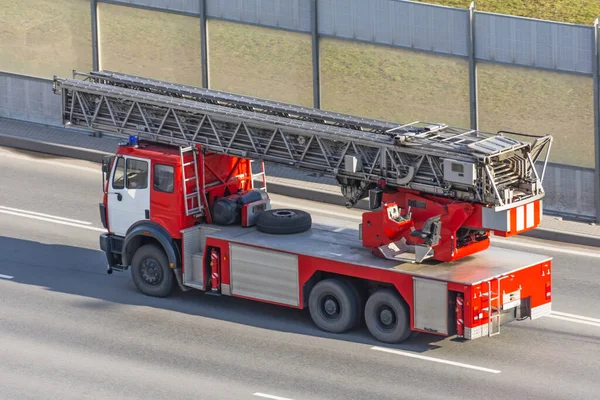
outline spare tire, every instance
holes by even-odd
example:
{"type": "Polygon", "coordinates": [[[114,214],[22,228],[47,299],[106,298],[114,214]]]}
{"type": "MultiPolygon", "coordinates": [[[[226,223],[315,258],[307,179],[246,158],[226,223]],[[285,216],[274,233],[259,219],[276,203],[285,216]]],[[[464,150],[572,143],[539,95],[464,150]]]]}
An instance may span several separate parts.
{"type": "Polygon", "coordinates": [[[303,232],[309,230],[312,224],[312,219],[309,213],[300,210],[292,209],[273,209],[259,213],[256,220],[257,229],[262,232],[274,234],[290,234],[303,232]]]}

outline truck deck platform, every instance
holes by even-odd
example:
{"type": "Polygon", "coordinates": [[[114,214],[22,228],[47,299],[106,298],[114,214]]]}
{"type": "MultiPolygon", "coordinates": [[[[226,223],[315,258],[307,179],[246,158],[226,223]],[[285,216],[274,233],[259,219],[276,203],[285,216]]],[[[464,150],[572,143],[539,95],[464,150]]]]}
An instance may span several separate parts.
{"type": "Polygon", "coordinates": [[[551,257],[533,253],[495,247],[450,263],[438,262],[425,262],[421,264],[383,259],[372,254],[358,238],[358,231],[353,231],[357,234],[353,237],[347,233],[336,231],[338,227],[313,222],[312,228],[302,233],[283,235],[277,235],[260,232],[256,227],[224,226],[211,225],[210,231],[205,236],[229,241],[229,242],[315,257],[357,265],[388,270],[393,270],[419,277],[440,280],[468,285],[477,284],[495,277],[510,273],[548,261],[551,257]]]}

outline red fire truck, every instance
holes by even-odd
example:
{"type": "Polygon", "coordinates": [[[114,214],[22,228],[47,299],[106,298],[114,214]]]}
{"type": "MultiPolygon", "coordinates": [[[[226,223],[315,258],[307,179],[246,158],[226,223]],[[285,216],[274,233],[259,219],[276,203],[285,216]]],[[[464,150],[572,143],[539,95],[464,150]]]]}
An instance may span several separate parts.
{"type": "Polygon", "coordinates": [[[398,124],[105,71],[75,72],[72,78],[54,78],[54,92],[62,96],[62,116],[65,124],[126,137],[112,156],[103,162],[103,197],[99,213],[106,232],[100,236],[100,246],[107,256],[108,272],[129,270],[139,291],[150,296],[168,296],[176,285],[183,290],[197,289],[211,294],[237,297],[308,310],[316,326],[327,332],[342,333],[365,323],[372,335],[381,342],[398,343],[417,331],[469,339],[498,334],[502,323],[547,315],[551,309],[551,257],[489,246],[491,234],[507,237],[537,228],[542,216],[543,178],[552,138],[548,136],[519,139],[530,135],[502,132],[495,134],[425,122],[398,124]],[[364,212],[356,237],[312,220],[311,215],[298,209],[272,209],[266,186],[264,161],[334,175],[350,207],[367,197],[371,210],[364,212]],[[541,173],[535,165],[546,153],[541,173]]]}

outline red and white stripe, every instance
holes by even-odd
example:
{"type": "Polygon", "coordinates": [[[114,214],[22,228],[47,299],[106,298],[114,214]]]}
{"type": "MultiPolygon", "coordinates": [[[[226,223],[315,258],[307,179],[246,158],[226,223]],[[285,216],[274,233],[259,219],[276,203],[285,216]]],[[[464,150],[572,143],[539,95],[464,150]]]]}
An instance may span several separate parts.
{"type": "Polygon", "coordinates": [[[533,228],[539,225],[541,221],[542,211],[542,206],[539,200],[507,210],[509,213],[509,227],[508,231],[511,233],[519,233],[533,228]]]}

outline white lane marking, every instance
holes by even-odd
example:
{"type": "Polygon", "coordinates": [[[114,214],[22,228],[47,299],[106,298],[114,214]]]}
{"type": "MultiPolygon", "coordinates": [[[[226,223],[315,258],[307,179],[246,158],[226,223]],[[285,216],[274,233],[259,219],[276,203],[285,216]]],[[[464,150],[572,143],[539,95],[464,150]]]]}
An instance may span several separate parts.
{"type": "Polygon", "coordinates": [[[548,317],[571,322],[598,327],[600,327],[600,323],[586,321],[584,320],[566,317],[560,316],[558,315],[550,314],[546,316],[548,317]]]}
{"type": "Polygon", "coordinates": [[[291,399],[267,394],[258,392],[257,392],[253,394],[254,396],[266,398],[276,400],[293,400],[291,399]]]}
{"type": "Polygon", "coordinates": [[[85,225],[90,225],[93,223],[89,222],[66,218],[52,215],[40,213],[26,210],[14,208],[3,206],[0,205],[0,210],[5,210],[17,212],[27,214],[35,215],[43,217],[75,223],[85,225]]]}
{"type": "Polygon", "coordinates": [[[403,356],[425,360],[439,363],[452,365],[465,368],[472,369],[485,372],[497,374],[502,371],[477,366],[441,359],[425,356],[409,352],[402,351],[381,347],[375,346],[370,349],[403,356]]]}
{"type": "Polygon", "coordinates": [[[10,280],[14,278],[13,276],[6,275],[0,274],[0,279],[6,279],[10,280]]]}
{"type": "Polygon", "coordinates": [[[577,319],[583,320],[600,323],[600,319],[582,316],[574,314],[564,313],[565,312],[552,311],[551,314],[556,315],[564,316],[565,317],[569,317],[577,319]]]}
{"type": "MultiPolygon", "coordinates": [[[[553,246],[536,244],[514,240],[497,238],[491,237],[491,243],[498,243],[496,244],[504,243],[508,245],[511,245],[530,248],[581,256],[596,258],[600,258],[600,253],[596,252],[589,252],[569,249],[565,249],[553,246]]],[[[354,213],[350,212],[346,214],[302,205],[298,204],[293,206],[308,212],[318,213],[324,215],[335,216],[350,220],[362,221],[362,216],[355,215],[354,213]]],[[[275,201],[270,202],[274,205],[289,207],[291,204],[275,201]]]]}
{"type": "Polygon", "coordinates": [[[8,153],[9,152],[2,151],[1,154],[2,157],[7,157],[11,158],[18,159],[30,162],[46,164],[58,166],[65,168],[69,168],[88,172],[92,172],[97,174],[101,174],[102,172],[100,168],[96,169],[94,168],[86,167],[64,163],[58,162],[56,161],[39,159],[31,157],[22,156],[8,153]]]}
{"type": "Polygon", "coordinates": [[[63,225],[71,226],[79,228],[86,229],[99,232],[106,232],[105,229],[73,223],[70,222],[53,219],[32,215],[14,212],[0,209],[0,213],[2,213],[27,218],[45,221],[63,225]]]}

